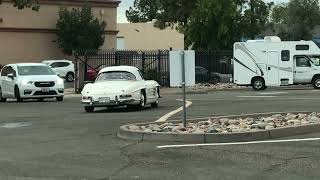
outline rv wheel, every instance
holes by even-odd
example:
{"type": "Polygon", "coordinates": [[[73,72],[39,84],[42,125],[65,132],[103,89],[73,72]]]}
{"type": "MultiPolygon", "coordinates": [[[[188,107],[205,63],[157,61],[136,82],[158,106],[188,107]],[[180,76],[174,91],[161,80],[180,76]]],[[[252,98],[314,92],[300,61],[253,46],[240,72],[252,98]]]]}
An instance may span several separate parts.
{"type": "Polygon", "coordinates": [[[320,76],[315,76],[313,79],[312,84],[315,89],[320,89],[320,76]]]}
{"type": "Polygon", "coordinates": [[[252,87],[254,90],[258,90],[257,91],[266,89],[265,83],[263,79],[261,78],[256,78],[252,80],[252,87]]]}

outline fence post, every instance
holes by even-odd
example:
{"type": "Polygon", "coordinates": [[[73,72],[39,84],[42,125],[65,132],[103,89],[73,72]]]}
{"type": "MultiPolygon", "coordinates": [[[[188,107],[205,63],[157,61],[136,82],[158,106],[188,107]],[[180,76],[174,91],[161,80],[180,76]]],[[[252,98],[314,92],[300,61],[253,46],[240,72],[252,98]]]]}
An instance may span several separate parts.
{"type": "Polygon", "coordinates": [[[157,78],[158,82],[161,81],[161,50],[158,50],[158,59],[157,57],[158,62],[157,69],[157,78]]]}
{"type": "MultiPolygon", "coordinates": [[[[142,69],[141,70],[144,77],[145,75],[145,52],[142,52],[142,69]]],[[[145,78],[146,78],[146,77],[145,76],[145,78]]]]}
{"type": "Polygon", "coordinates": [[[85,62],[84,67],[85,65],[84,70],[84,81],[87,81],[87,75],[88,61],[87,55],[87,51],[86,49],[84,53],[86,54],[84,54],[85,62]]]}
{"type": "Polygon", "coordinates": [[[119,63],[118,52],[119,51],[115,50],[115,62],[116,66],[119,66],[119,63]]]}

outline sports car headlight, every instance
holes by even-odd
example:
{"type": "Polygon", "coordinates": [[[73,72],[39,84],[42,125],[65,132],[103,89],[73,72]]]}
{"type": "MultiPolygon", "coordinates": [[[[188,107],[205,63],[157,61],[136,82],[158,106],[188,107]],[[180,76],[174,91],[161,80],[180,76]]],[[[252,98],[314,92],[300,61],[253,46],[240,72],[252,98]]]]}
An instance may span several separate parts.
{"type": "Polygon", "coordinates": [[[63,85],[64,84],[64,80],[60,78],[59,78],[57,82],[58,85],[63,85]]]}
{"type": "Polygon", "coordinates": [[[124,98],[131,98],[133,96],[130,94],[126,94],[118,96],[123,99],[124,98]]]}
{"type": "Polygon", "coordinates": [[[82,100],[92,100],[92,97],[90,96],[82,96],[82,100]]]}

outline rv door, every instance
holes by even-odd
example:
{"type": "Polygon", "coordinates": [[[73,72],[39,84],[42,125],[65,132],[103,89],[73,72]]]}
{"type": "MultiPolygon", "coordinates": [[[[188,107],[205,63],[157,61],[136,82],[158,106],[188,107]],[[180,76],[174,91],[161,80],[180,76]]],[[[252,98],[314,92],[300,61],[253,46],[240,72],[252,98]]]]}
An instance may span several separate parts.
{"type": "Polygon", "coordinates": [[[267,67],[266,80],[266,86],[278,86],[280,85],[279,76],[279,52],[277,51],[267,51],[267,64],[266,69],[267,67]]]}
{"type": "Polygon", "coordinates": [[[310,83],[313,76],[313,73],[311,65],[310,59],[304,56],[295,56],[294,59],[295,66],[294,73],[294,83],[310,83]]]}

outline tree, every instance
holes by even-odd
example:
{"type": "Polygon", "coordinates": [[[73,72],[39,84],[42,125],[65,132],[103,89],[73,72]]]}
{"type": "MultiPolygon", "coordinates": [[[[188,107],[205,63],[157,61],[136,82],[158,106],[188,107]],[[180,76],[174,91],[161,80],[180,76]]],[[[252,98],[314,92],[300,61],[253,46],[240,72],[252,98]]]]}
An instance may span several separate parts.
{"type": "Polygon", "coordinates": [[[187,44],[192,46],[193,49],[203,49],[201,50],[211,49],[215,50],[220,49],[228,49],[232,48],[233,41],[240,39],[239,26],[237,26],[239,23],[241,18],[239,10],[237,5],[234,0],[202,0],[198,5],[190,17],[188,25],[186,26],[185,37],[186,35],[187,44]]]}
{"type": "Polygon", "coordinates": [[[172,27],[176,25],[182,26],[186,25],[189,17],[193,10],[195,6],[199,0],[187,0],[189,1],[183,0],[134,0],[134,7],[131,7],[126,11],[126,15],[129,22],[137,23],[138,22],[146,22],[157,19],[156,26],[160,28],[164,28],[170,26],[172,27]]]}
{"type": "Polygon", "coordinates": [[[318,0],[290,0],[289,3],[276,6],[275,7],[272,12],[272,19],[273,23],[282,25],[283,26],[279,34],[282,39],[291,40],[312,40],[312,32],[316,25],[320,25],[319,20],[320,22],[320,9],[318,0]]]}
{"type": "MultiPolygon", "coordinates": [[[[31,8],[33,10],[38,11],[40,7],[39,5],[39,1],[37,0],[11,0],[12,4],[13,2],[14,7],[17,7],[19,9],[27,8],[31,8]]],[[[2,0],[0,0],[0,4],[2,4],[2,0]]]]}
{"type": "Polygon", "coordinates": [[[260,0],[194,0],[190,1],[182,0],[135,0],[134,7],[130,7],[126,14],[127,17],[130,22],[146,22],[157,18],[155,25],[160,28],[164,28],[169,26],[178,28],[176,29],[185,35],[185,48],[191,46],[197,49],[219,49],[232,48],[232,44],[241,37],[253,37],[259,34],[262,29],[264,29],[268,21],[270,8],[272,4],[267,4],[260,0]]]}
{"type": "Polygon", "coordinates": [[[268,20],[271,8],[273,5],[273,3],[266,3],[261,0],[248,0],[250,1],[246,2],[241,6],[246,7],[246,3],[249,7],[250,8],[245,8],[241,23],[244,25],[244,29],[242,31],[244,32],[243,36],[247,38],[254,39],[261,31],[261,30],[266,28],[269,22],[269,20],[268,20]]]}
{"type": "Polygon", "coordinates": [[[89,5],[85,4],[81,10],[74,8],[71,11],[65,8],[61,8],[59,12],[59,18],[56,26],[57,30],[58,42],[59,48],[62,48],[64,53],[71,55],[74,50],[78,50],[89,49],[95,50],[102,46],[104,42],[104,31],[106,26],[106,22],[101,22],[96,18],[94,16],[89,5]]]}

